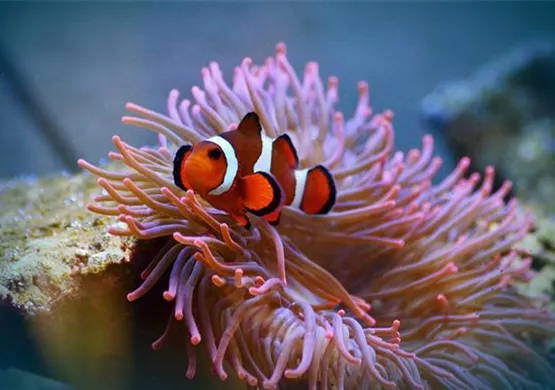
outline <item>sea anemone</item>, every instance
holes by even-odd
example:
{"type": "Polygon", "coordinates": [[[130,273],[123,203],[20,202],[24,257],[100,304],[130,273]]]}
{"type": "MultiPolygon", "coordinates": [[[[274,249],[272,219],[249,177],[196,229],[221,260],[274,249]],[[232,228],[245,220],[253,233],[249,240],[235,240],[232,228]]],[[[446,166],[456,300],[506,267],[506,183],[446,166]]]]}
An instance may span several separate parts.
{"type": "Polygon", "coordinates": [[[433,138],[425,135],[421,149],[406,153],[394,152],[393,112],[372,113],[367,82],[358,83],[358,106],[349,121],[337,110],[338,78],[330,77],[325,88],[316,62],[307,63],[302,82],[287,59],[285,45],[279,43],[275,55],[256,67],[248,57],[235,70],[232,86],[226,83],[216,62],[201,70],[204,88],[192,87],[193,105],[172,89],[168,99],[168,117],[129,102],[127,109],[138,116],[124,116],[121,121],[159,133],[160,146],[135,148],[114,135],[113,141],[118,151],[109,155],[126,168],[97,167],[81,159],[79,165],[97,177],[104,191],[87,206],[93,212],[119,218],[109,233],[146,239],[168,236],[167,243],[142,274],[144,282],[127,297],[132,302],[148,292],[167,271],[170,275],[164,299],[176,302],[165,333],[152,346],[159,348],[173,325],[182,323],[189,335],[187,377],[195,376],[197,344],[204,344],[217,375],[224,381],[232,371],[250,386],[268,389],[300,384],[310,389],[443,388],[472,389],[533,387],[548,384],[555,373],[540,347],[555,331],[555,318],[546,308],[544,299],[525,296],[514,286],[533,277],[530,258],[512,247],[531,230],[532,218],[518,209],[516,200],[505,201],[511,186],[509,181],[493,192],[494,169],[487,168],[482,181],[477,173],[467,174],[470,160],[464,157],[453,172],[437,185],[430,184],[442,161],[433,155],[433,138]],[[251,217],[252,229],[243,229],[222,211],[214,209],[194,193],[181,191],[172,181],[172,162],[175,151],[183,144],[193,143],[233,128],[248,111],[256,111],[268,136],[288,132],[297,148],[302,168],[321,163],[330,169],[337,184],[337,203],[329,215],[312,216],[288,207],[284,209],[279,226],[273,227],[261,218],[251,217]]]}

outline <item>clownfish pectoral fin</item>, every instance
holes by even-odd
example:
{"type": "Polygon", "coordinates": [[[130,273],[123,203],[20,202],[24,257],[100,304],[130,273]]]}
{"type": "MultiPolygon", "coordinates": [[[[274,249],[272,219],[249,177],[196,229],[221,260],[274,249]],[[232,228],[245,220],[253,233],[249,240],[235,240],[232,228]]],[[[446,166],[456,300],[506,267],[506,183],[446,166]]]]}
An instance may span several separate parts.
{"type": "Polygon", "coordinates": [[[242,134],[249,137],[260,137],[262,130],[259,117],[255,112],[248,112],[243,118],[237,127],[237,131],[242,134]]]}
{"type": "Polygon", "coordinates": [[[279,208],[282,204],[283,196],[283,192],[281,187],[276,180],[273,175],[260,171],[242,178],[243,191],[244,195],[244,205],[249,212],[258,216],[262,216],[270,213],[279,208]]]}
{"type": "Polygon", "coordinates": [[[173,177],[175,185],[180,188],[186,191],[187,189],[187,180],[185,176],[184,163],[190,154],[192,150],[192,145],[184,145],[179,148],[174,158],[173,163],[173,177]]]}
{"type": "Polygon", "coordinates": [[[273,147],[280,157],[285,159],[291,169],[296,169],[299,165],[299,160],[297,152],[294,146],[290,137],[286,134],[282,134],[273,141],[273,147]]]}
{"type": "Polygon", "coordinates": [[[263,218],[271,224],[269,225],[271,225],[275,226],[279,224],[280,219],[281,215],[281,210],[277,210],[265,215],[264,216],[263,218]]]}
{"type": "Polygon", "coordinates": [[[302,211],[308,214],[327,214],[335,204],[336,200],[336,188],[334,180],[328,169],[321,165],[318,165],[308,170],[305,183],[304,194],[300,207],[302,211]]]}
{"type": "Polygon", "coordinates": [[[241,214],[230,214],[232,218],[244,228],[248,230],[251,228],[251,224],[249,220],[245,215],[241,214]]]}

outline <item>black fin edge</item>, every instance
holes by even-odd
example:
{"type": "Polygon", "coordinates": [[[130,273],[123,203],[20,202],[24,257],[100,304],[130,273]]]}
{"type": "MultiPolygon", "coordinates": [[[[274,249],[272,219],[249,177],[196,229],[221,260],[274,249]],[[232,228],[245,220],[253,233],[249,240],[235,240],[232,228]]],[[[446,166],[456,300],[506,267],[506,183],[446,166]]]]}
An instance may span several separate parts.
{"type": "Polygon", "coordinates": [[[247,230],[249,230],[251,227],[252,226],[250,221],[248,217],[245,215],[244,214],[236,215],[235,216],[230,214],[230,215],[237,224],[247,230]],[[242,222],[242,219],[244,218],[245,223],[242,222]]]}
{"type": "Polygon", "coordinates": [[[289,135],[285,133],[276,138],[276,140],[280,138],[282,138],[286,140],[290,146],[290,147],[293,151],[295,159],[295,166],[292,167],[295,169],[297,169],[299,165],[299,159],[298,154],[294,145],[289,135]]]}
{"type": "Polygon", "coordinates": [[[241,125],[245,121],[252,117],[253,118],[260,133],[262,133],[262,127],[260,121],[259,115],[256,112],[252,111],[250,112],[248,112],[242,119],[237,127],[237,129],[239,129],[241,125]]]}
{"type": "Polygon", "coordinates": [[[259,171],[254,174],[261,174],[269,181],[273,191],[274,196],[273,199],[269,205],[259,210],[255,210],[247,208],[249,212],[257,216],[263,216],[272,212],[276,210],[280,205],[282,200],[283,194],[281,187],[273,175],[267,173],[262,171],[259,171]]]}
{"type": "Polygon", "coordinates": [[[327,201],[323,206],[316,214],[320,215],[329,213],[333,206],[335,205],[336,201],[337,192],[334,179],[328,169],[322,165],[317,165],[309,170],[308,175],[312,171],[316,169],[321,170],[324,174],[327,180],[330,191],[330,195],[327,201]]]}
{"type": "Polygon", "coordinates": [[[186,154],[192,149],[192,145],[184,145],[179,148],[174,158],[173,163],[173,170],[172,172],[175,185],[180,188],[186,191],[188,190],[184,185],[181,178],[181,168],[182,162],[186,154]]]}

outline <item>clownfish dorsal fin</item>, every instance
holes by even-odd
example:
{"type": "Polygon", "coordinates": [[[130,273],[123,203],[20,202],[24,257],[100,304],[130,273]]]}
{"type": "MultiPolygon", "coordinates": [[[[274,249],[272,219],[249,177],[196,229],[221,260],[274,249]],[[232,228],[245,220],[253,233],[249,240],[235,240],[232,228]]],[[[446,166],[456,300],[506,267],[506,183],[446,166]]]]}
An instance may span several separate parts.
{"type": "Polygon", "coordinates": [[[261,216],[268,214],[279,208],[282,204],[283,196],[283,192],[281,187],[272,174],[260,171],[242,178],[242,182],[244,195],[244,205],[247,210],[254,215],[261,216]]]}
{"type": "Polygon", "coordinates": [[[173,177],[175,185],[180,188],[186,191],[188,190],[187,185],[188,185],[184,169],[184,162],[186,161],[192,150],[192,145],[184,145],[179,148],[174,158],[173,163],[173,177]]]}
{"type": "Polygon", "coordinates": [[[276,138],[273,142],[273,147],[280,157],[285,159],[291,169],[296,169],[299,165],[299,160],[297,152],[290,137],[286,134],[282,134],[276,138]]]}
{"type": "Polygon", "coordinates": [[[253,137],[261,137],[262,133],[262,128],[260,122],[259,116],[254,112],[248,112],[243,118],[239,124],[236,130],[237,132],[250,138],[253,137]]]}

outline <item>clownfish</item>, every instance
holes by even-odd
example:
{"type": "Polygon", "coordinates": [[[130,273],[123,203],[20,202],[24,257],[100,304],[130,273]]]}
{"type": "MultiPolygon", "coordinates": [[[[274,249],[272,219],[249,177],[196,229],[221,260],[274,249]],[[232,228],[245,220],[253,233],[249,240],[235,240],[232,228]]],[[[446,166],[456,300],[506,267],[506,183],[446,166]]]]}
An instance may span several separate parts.
{"type": "Polygon", "coordinates": [[[308,214],[327,214],[336,202],[336,189],[333,177],[324,166],[319,165],[306,169],[298,169],[299,161],[295,147],[287,134],[283,134],[273,139],[265,134],[256,113],[250,111],[241,121],[237,129],[225,132],[193,145],[182,145],[176,153],[173,163],[173,176],[175,185],[184,190],[192,189],[214,207],[226,212],[242,226],[248,229],[250,225],[247,212],[263,218],[275,226],[279,223],[282,207],[287,206],[295,207],[308,214]]]}

